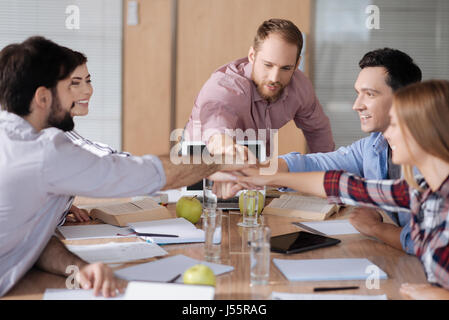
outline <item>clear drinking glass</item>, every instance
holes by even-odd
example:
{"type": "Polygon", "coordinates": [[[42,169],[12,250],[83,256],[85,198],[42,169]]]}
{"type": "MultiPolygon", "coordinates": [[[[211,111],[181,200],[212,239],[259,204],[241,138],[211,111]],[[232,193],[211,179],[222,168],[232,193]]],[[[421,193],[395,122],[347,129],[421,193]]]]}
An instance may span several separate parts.
{"type": "Polygon", "coordinates": [[[243,199],[242,210],[243,221],[238,223],[239,226],[246,227],[253,227],[258,226],[258,204],[259,196],[257,190],[244,190],[242,195],[243,199]]]}
{"type": "Polygon", "coordinates": [[[216,262],[220,260],[221,251],[222,229],[222,210],[209,210],[211,209],[202,211],[204,215],[203,220],[203,229],[205,233],[205,239],[204,252],[206,261],[216,262]]]}
{"type": "Polygon", "coordinates": [[[213,189],[214,181],[204,178],[203,181],[203,209],[206,210],[211,209],[215,210],[217,207],[217,197],[213,191],[213,189]]]}
{"type": "Polygon", "coordinates": [[[251,285],[263,285],[268,283],[270,266],[270,245],[271,231],[269,227],[265,226],[260,226],[250,230],[250,277],[251,285]]]}

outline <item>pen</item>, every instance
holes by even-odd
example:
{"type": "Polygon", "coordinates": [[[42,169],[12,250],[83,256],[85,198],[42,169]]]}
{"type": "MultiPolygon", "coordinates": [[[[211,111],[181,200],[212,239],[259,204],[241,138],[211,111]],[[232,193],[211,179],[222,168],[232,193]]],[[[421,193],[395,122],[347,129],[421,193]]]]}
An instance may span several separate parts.
{"type": "Polygon", "coordinates": [[[175,283],[175,282],[181,275],[182,274],[177,274],[175,277],[168,281],[166,282],[171,283],[175,283]]]}
{"type": "Polygon", "coordinates": [[[126,234],[121,234],[117,233],[118,236],[126,236],[135,235],[139,236],[154,237],[179,237],[178,235],[168,234],[149,233],[144,233],[132,232],[132,233],[125,235],[126,234]]]}
{"type": "Polygon", "coordinates": [[[165,234],[149,233],[136,233],[137,236],[155,237],[180,237],[177,235],[169,234],[165,234]]]}
{"type": "Polygon", "coordinates": [[[314,288],[314,292],[334,291],[341,290],[350,290],[359,289],[359,287],[357,286],[348,286],[346,287],[322,287],[314,288]]]}

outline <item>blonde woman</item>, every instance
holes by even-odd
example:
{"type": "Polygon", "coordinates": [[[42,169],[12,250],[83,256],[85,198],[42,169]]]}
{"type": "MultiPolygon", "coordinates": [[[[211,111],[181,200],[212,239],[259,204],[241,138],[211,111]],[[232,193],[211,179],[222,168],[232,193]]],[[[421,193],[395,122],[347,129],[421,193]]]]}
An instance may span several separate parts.
{"type": "Polygon", "coordinates": [[[396,92],[390,114],[390,125],[384,134],[393,151],[392,159],[394,163],[403,165],[404,180],[366,180],[349,173],[338,171],[294,173],[281,173],[269,176],[258,175],[258,169],[245,169],[246,177],[237,178],[242,184],[284,186],[310,194],[328,198],[329,202],[359,206],[379,207],[385,210],[390,210],[399,208],[408,210],[412,213],[411,230],[415,255],[420,258],[430,285],[418,285],[404,284],[400,291],[406,298],[419,299],[434,299],[438,298],[449,299],[449,124],[449,81],[441,80],[432,80],[406,86],[396,92]],[[413,177],[412,167],[417,167],[422,176],[413,177]]]}

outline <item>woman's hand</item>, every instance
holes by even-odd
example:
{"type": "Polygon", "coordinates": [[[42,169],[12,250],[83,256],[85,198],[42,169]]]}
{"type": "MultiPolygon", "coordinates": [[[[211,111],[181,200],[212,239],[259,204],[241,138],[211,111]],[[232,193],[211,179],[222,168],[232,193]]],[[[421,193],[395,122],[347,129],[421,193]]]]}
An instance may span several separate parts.
{"type": "Polygon", "coordinates": [[[406,283],[401,285],[400,291],[401,295],[406,299],[413,300],[449,300],[449,290],[442,288],[433,286],[429,284],[410,284],[406,283]]]}

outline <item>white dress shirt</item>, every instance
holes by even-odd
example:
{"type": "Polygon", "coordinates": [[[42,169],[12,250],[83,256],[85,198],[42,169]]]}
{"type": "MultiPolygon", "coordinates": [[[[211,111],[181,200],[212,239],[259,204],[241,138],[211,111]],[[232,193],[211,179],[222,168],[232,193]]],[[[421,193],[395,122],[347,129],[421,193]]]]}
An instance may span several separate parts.
{"type": "Polygon", "coordinates": [[[124,156],[130,156],[131,154],[127,152],[120,152],[106,144],[101,143],[92,141],[83,137],[79,133],[74,130],[65,133],[70,140],[77,145],[99,156],[103,156],[113,154],[124,156]]]}
{"type": "Polygon", "coordinates": [[[58,223],[70,207],[74,195],[94,197],[126,197],[151,194],[165,186],[166,179],[161,162],[156,156],[148,155],[140,157],[112,155],[105,157],[98,156],[74,144],[61,130],[50,128],[37,132],[25,119],[6,111],[0,111],[0,296],[4,295],[35,263],[53,234],[58,223]]]}

